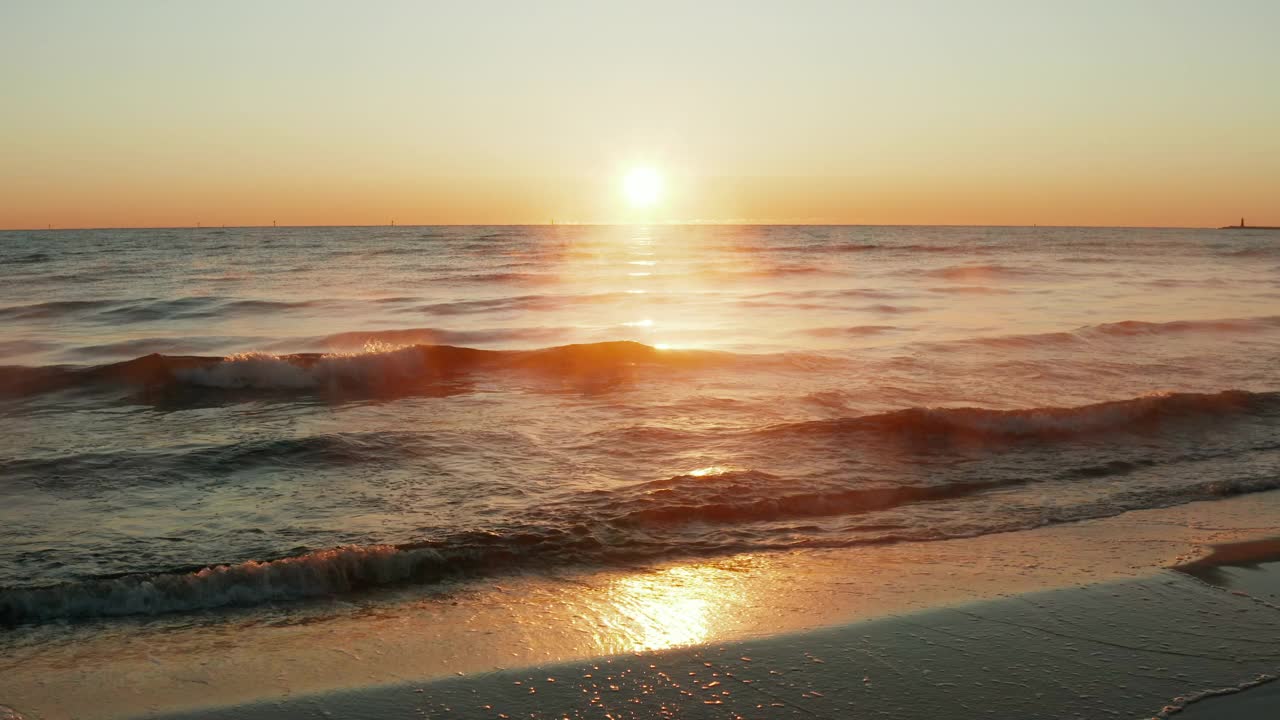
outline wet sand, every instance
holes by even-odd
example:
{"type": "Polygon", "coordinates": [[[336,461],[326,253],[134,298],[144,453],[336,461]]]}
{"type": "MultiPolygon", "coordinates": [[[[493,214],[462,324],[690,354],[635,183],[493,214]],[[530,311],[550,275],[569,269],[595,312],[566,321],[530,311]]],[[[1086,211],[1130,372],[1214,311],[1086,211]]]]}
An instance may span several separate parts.
{"type": "MultiPolygon", "coordinates": [[[[1216,547],[1209,557],[1181,566],[1177,569],[1230,592],[1240,594],[1273,607],[1280,613],[1280,538],[1270,538],[1256,541],[1236,543],[1216,547]]],[[[1223,692],[1207,694],[1179,716],[1188,720],[1268,720],[1280,714],[1280,682],[1269,681],[1239,692],[1232,692],[1233,688],[1222,688],[1223,692]]],[[[1271,635],[1270,642],[1280,646],[1280,635],[1271,635]]]]}
{"type": "Polygon", "coordinates": [[[898,719],[1169,717],[1193,697],[1187,689],[1207,686],[1224,693],[1271,676],[1280,666],[1280,647],[1266,639],[1280,636],[1280,612],[1168,571],[1151,577],[968,604],[766,639],[598,659],[426,683],[409,683],[193,713],[183,719],[334,717],[533,718],[717,718],[870,717],[898,719]]]}

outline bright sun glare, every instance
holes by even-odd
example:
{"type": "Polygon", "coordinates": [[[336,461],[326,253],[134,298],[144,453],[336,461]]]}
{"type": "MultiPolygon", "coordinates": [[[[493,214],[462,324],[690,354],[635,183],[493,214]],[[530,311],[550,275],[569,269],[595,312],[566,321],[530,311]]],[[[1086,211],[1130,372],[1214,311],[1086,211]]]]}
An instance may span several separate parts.
{"type": "Polygon", "coordinates": [[[646,208],[655,204],[660,198],[662,191],[662,178],[655,169],[647,167],[636,167],[627,172],[623,182],[625,194],[630,205],[637,208],[646,208]]]}

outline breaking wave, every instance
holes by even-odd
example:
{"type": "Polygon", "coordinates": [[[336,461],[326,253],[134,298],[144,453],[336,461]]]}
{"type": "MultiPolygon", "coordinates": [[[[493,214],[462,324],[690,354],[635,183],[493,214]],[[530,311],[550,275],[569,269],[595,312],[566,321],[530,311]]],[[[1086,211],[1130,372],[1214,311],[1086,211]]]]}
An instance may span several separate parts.
{"type": "MultiPolygon", "coordinates": [[[[664,478],[567,494],[480,529],[418,528],[427,538],[403,543],[336,547],[280,557],[85,578],[48,586],[0,587],[0,625],[14,625],[78,619],[187,612],[338,595],[379,587],[574,565],[611,566],[669,558],[799,548],[936,540],[1014,530],[1280,487],[1274,468],[1274,425],[1280,417],[1280,394],[1233,390],[1209,394],[1161,394],[1075,407],[996,410],[977,408],[912,408],[891,412],[752,428],[688,431],[640,426],[607,431],[607,446],[622,449],[678,448],[693,435],[768,453],[773,446],[795,452],[860,448],[852,457],[895,463],[907,472],[786,476],[760,470],[713,466],[664,478]],[[904,507],[979,502],[988,494],[1036,484],[1051,493],[1064,483],[1103,483],[1114,490],[1108,498],[1061,506],[1029,504],[1018,512],[957,515],[953,522],[936,513],[928,523],[899,522],[904,507]],[[971,468],[965,463],[937,463],[937,448],[980,446],[1015,459],[971,468]],[[1229,422],[1253,423],[1253,429],[1225,447],[1186,443],[1187,431],[1220,430],[1229,422]],[[831,523],[854,531],[788,531],[796,522],[831,523]],[[906,453],[881,453],[888,443],[899,443],[906,453]],[[1043,444],[1076,441],[1094,443],[1072,448],[1043,444]],[[1141,442],[1124,439],[1132,433],[1150,434],[1141,442]],[[1218,457],[1220,473],[1205,469],[1218,457]],[[923,456],[909,451],[923,444],[923,456]],[[1180,475],[1176,465],[1191,462],[1180,475]]],[[[412,456],[429,457],[458,439],[405,432],[322,435],[198,448],[162,458],[144,452],[134,464],[169,479],[262,467],[327,468],[412,456]]],[[[11,461],[1,468],[16,479],[110,477],[102,482],[147,481],[117,454],[11,461]],[[95,472],[105,461],[113,472],[95,472]]],[[[302,369],[279,360],[248,358],[229,364],[187,366],[200,382],[237,383],[248,377],[290,383],[302,369]]],[[[493,355],[505,362],[539,363],[566,353],[603,353],[616,359],[649,357],[643,347],[602,347],[493,355]]]]}
{"type": "MultiPolygon", "coordinates": [[[[790,367],[823,369],[845,361],[834,356],[790,352],[757,355],[691,350],[659,349],[629,340],[556,346],[532,350],[488,350],[467,346],[471,344],[538,342],[564,337],[565,328],[528,327],[462,331],[422,328],[344,332],[325,336],[264,342],[261,338],[209,337],[152,337],[64,350],[65,358],[153,353],[127,361],[91,367],[76,366],[0,367],[0,396],[22,396],[73,388],[81,389],[125,385],[148,389],[179,388],[298,391],[336,391],[378,394],[419,393],[438,383],[456,381],[469,373],[535,369],[551,375],[598,379],[647,367],[692,368],[749,363],[783,363],[790,367]],[[314,348],[321,352],[290,353],[250,352],[218,357],[158,353],[209,350],[252,343],[271,349],[314,348]]],[[[1156,336],[1242,335],[1280,330],[1280,316],[1158,322],[1131,320],[1081,327],[1071,331],[981,337],[924,343],[920,345],[943,353],[976,346],[1002,350],[1064,347],[1102,341],[1137,341],[1156,336]]],[[[900,330],[892,325],[868,324],[843,328],[825,327],[804,330],[812,336],[868,336],[900,330]]],[[[885,297],[881,291],[808,291],[788,294],[788,299],[804,297],[822,301],[853,297],[885,297]]],[[[920,308],[881,303],[863,309],[885,315],[903,314],[920,308]]],[[[54,311],[48,304],[7,309],[17,313],[54,311]]],[[[757,296],[766,304],[771,302],[775,293],[757,296]]]]}
{"type": "Polygon", "coordinates": [[[874,519],[851,527],[870,532],[861,535],[803,536],[746,530],[754,523],[782,523],[802,519],[873,513],[912,504],[976,496],[986,491],[1032,482],[1024,478],[948,484],[814,491],[793,490],[789,480],[758,471],[728,471],[711,475],[689,474],[637,485],[618,493],[604,493],[582,505],[546,507],[544,518],[531,517],[529,524],[494,530],[461,531],[440,539],[400,544],[347,545],[278,558],[91,578],[48,586],[0,588],[0,627],[61,621],[192,612],[334,596],[381,588],[570,566],[624,566],[675,557],[705,557],[743,552],[933,541],[1034,528],[1051,522],[1068,522],[1119,514],[1129,510],[1170,505],[1280,488],[1280,477],[1245,477],[1230,481],[1205,481],[1179,488],[1127,493],[1119,503],[1086,505],[1066,513],[1052,509],[1036,515],[1000,517],[983,524],[968,522],[953,526],[913,527],[874,519]],[[705,528],[701,533],[681,533],[689,525],[705,528]],[[727,527],[727,532],[705,532],[708,527],[727,527]]]}
{"type": "Polygon", "coordinates": [[[255,605],[275,600],[290,600],[347,592],[414,579],[427,579],[443,565],[440,554],[428,548],[408,550],[386,545],[363,547],[341,547],[265,562],[251,561],[233,565],[216,565],[189,572],[156,573],[89,580],[42,588],[0,590],[0,622],[11,625],[62,619],[76,619],[185,612],[229,606],[255,605]]]}
{"type": "Polygon", "coordinates": [[[733,355],[709,351],[661,350],[637,342],[622,341],[561,346],[529,351],[486,350],[446,345],[389,345],[378,339],[411,340],[422,337],[420,330],[329,336],[322,341],[334,343],[366,343],[366,351],[345,353],[306,353],[283,355],[260,352],[243,353],[224,357],[176,356],[153,354],[119,363],[87,368],[61,366],[0,368],[0,395],[20,396],[65,389],[122,384],[150,389],[180,387],[213,389],[301,391],[305,390],[383,393],[412,393],[439,382],[455,380],[472,371],[530,370],[562,376],[598,376],[621,372],[640,366],[693,367],[730,361],[733,355]]]}

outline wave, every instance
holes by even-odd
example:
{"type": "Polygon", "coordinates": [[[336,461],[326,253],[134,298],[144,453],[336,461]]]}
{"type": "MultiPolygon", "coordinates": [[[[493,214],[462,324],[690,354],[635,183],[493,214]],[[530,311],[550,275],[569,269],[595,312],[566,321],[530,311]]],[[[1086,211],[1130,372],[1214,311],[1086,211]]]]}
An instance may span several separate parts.
{"type": "Polygon", "coordinates": [[[807,244],[779,245],[773,249],[778,252],[818,253],[831,254],[874,252],[899,253],[913,253],[972,254],[986,249],[979,246],[967,245],[950,245],[942,244],[858,242],[815,242],[807,244]]]}
{"type": "Polygon", "coordinates": [[[497,531],[462,531],[443,539],[401,544],[349,545],[267,560],[170,569],[166,571],[99,577],[40,587],[0,588],[0,627],[55,621],[175,613],[331,596],[392,585],[436,582],[447,578],[483,575],[533,565],[559,565],[652,559],[669,551],[671,547],[637,541],[611,546],[580,526],[566,528],[529,526],[497,531]]]}
{"type": "Polygon", "coordinates": [[[822,327],[807,329],[803,333],[817,337],[836,337],[840,336],[853,337],[863,337],[898,332],[904,329],[899,327],[886,325],[859,325],[861,326],[838,327],[822,327]]]}
{"type": "Polygon", "coordinates": [[[95,579],[49,587],[0,590],[0,624],[14,625],[44,622],[52,620],[165,614],[329,595],[410,580],[425,580],[438,575],[444,560],[437,551],[427,548],[405,550],[388,544],[363,547],[341,547],[265,562],[251,561],[233,565],[214,565],[190,572],[173,572],[95,579]]]}
{"type": "Polygon", "coordinates": [[[181,337],[146,337],[109,343],[81,346],[69,349],[62,353],[62,357],[69,359],[99,359],[117,357],[135,357],[146,354],[182,354],[215,351],[262,342],[264,338],[237,336],[183,336],[181,337]]]}
{"type": "Polygon", "coordinates": [[[1029,269],[997,264],[986,264],[984,265],[958,265],[927,271],[925,275],[936,277],[950,281],[967,282],[976,282],[1021,279],[1041,274],[1029,269]]]}
{"type": "MultiPolygon", "coordinates": [[[[849,300],[888,300],[908,297],[904,293],[892,291],[871,289],[842,289],[833,290],[777,291],[751,295],[737,301],[738,305],[744,307],[775,307],[795,309],[816,309],[820,310],[843,309],[849,300]]],[[[917,308],[907,308],[885,304],[875,304],[861,308],[867,311],[892,313],[902,311],[911,311],[917,308]]]]}
{"type": "Polygon", "coordinates": [[[22,255],[17,255],[4,258],[4,262],[8,264],[41,264],[52,261],[54,258],[50,254],[42,252],[35,252],[22,255]]]}
{"type": "MultiPolygon", "coordinates": [[[[469,372],[519,368],[539,365],[548,372],[580,377],[596,373],[602,376],[640,366],[696,367],[731,362],[779,363],[826,369],[841,359],[799,352],[752,355],[705,351],[659,349],[629,341],[563,345],[534,350],[481,350],[472,345],[555,341],[564,338],[572,329],[552,326],[471,330],[419,328],[343,332],[322,336],[264,342],[262,337],[151,337],[63,350],[63,356],[73,359],[148,354],[127,361],[87,368],[74,366],[0,367],[0,396],[22,396],[69,388],[89,388],[121,384],[154,388],[164,386],[253,389],[415,392],[434,382],[455,379],[469,372]],[[183,354],[257,345],[268,352],[248,352],[223,357],[183,354]],[[286,352],[301,348],[312,352],[286,352]]],[[[1029,350],[1087,344],[1095,341],[1198,334],[1247,335],[1280,329],[1280,316],[1155,322],[1132,320],[1086,326],[1071,331],[981,337],[920,343],[939,353],[970,347],[1029,350]]],[[[804,331],[811,335],[864,337],[894,331],[896,326],[871,324],[841,328],[817,328],[804,331]]],[[[773,292],[759,297],[878,297],[880,290],[773,292]]],[[[921,307],[882,303],[860,308],[883,316],[919,312],[921,307]]],[[[55,312],[62,303],[25,306],[19,312],[55,312]]],[[[32,352],[46,346],[21,344],[5,349],[9,354],[32,352]]],[[[74,305],[99,307],[98,301],[86,301],[74,305]]]]}
{"type": "Polygon", "coordinates": [[[933,287],[929,288],[930,292],[945,294],[958,294],[969,295],[992,294],[1014,294],[1014,291],[1004,288],[998,288],[986,286],[962,285],[957,286],[943,287],[933,287]]]}
{"type": "Polygon", "coordinates": [[[340,391],[379,394],[406,394],[423,391],[435,384],[455,381],[472,372],[532,370],[564,378],[599,379],[632,371],[641,366],[688,368],[730,362],[735,356],[729,353],[691,350],[660,350],[637,342],[621,341],[559,346],[535,350],[486,350],[448,345],[415,344],[398,347],[398,343],[440,337],[432,331],[406,330],[345,334],[324,337],[320,341],[334,345],[366,343],[366,351],[345,353],[304,353],[281,355],[255,351],[223,357],[148,355],[123,362],[87,368],[63,366],[29,367],[0,367],[0,396],[23,396],[67,389],[87,389],[126,385],[150,390],[177,387],[215,389],[297,391],[340,391]]]}
{"type": "Polygon", "coordinates": [[[831,300],[838,301],[850,299],[895,299],[904,297],[903,293],[894,291],[865,288],[845,288],[840,289],[775,291],[755,294],[746,297],[745,301],[760,301],[802,299],[831,300]]]}
{"type": "Polygon", "coordinates": [[[1049,441],[1123,432],[1158,430],[1162,425],[1201,418],[1217,419],[1232,416],[1280,414],[1280,393],[1255,393],[1239,390],[1231,390],[1210,394],[1188,393],[1163,393],[1074,407],[1044,407],[1014,410],[998,410],[978,408],[913,408],[878,414],[775,425],[760,432],[771,435],[819,435],[869,433],[896,440],[947,444],[984,445],[1032,440],[1049,441]]]}
{"type": "Polygon", "coordinates": [[[839,242],[833,243],[816,242],[807,244],[779,245],[774,248],[776,252],[787,253],[828,253],[832,254],[869,252],[881,250],[892,250],[893,246],[867,242],[839,242]]]}
{"type": "MultiPolygon", "coordinates": [[[[833,267],[796,263],[787,263],[746,268],[732,269],[709,267],[701,270],[698,274],[708,277],[717,277],[730,280],[737,279],[766,279],[792,277],[830,276],[835,277],[849,275],[844,271],[833,267]]],[[[664,273],[665,277],[674,277],[678,275],[671,273],[664,273]]]]}
{"type": "Polygon", "coordinates": [[[480,284],[497,283],[528,284],[532,285],[543,284],[553,284],[559,281],[559,277],[552,273],[503,272],[478,273],[459,276],[452,279],[480,284]]]}
{"type": "Polygon", "coordinates": [[[987,481],[942,483],[930,485],[889,485],[849,488],[816,488],[807,490],[789,480],[761,471],[741,471],[710,468],[697,472],[640,484],[611,494],[603,511],[613,526],[646,526],[696,523],[735,525],[744,523],[842,515],[876,511],[914,503],[958,498],[991,489],[1030,482],[1028,478],[1013,478],[987,481]]]}
{"type": "Polygon", "coordinates": [[[0,309],[0,318],[15,320],[32,319],[58,318],[85,312],[99,310],[111,305],[113,301],[97,300],[84,300],[82,301],[56,301],[5,307],[0,309]]]}
{"type": "Polygon", "coordinates": [[[348,257],[357,258],[388,257],[395,256],[420,255],[423,251],[417,247],[384,247],[375,249],[335,249],[328,252],[328,257],[335,258],[344,258],[348,257]]]}
{"type": "Polygon", "coordinates": [[[968,346],[975,345],[993,348],[1016,348],[1029,349],[1060,346],[1076,344],[1086,342],[1085,338],[1078,334],[1070,332],[1050,332],[1048,333],[1037,333],[993,336],[941,343],[938,345],[959,345],[968,346]]]}
{"type": "Polygon", "coordinates": [[[1280,255],[1280,249],[1272,247],[1264,247],[1246,248],[1225,252],[1224,251],[1223,256],[1248,258],[1269,257],[1280,255]]]}
{"type": "Polygon", "coordinates": [[[882,314],[901,314],[921,312],[925,312],[929,309],[923,307],[911,306],[893,305],[881,303],[867,306],[860,309],[866,312],[872,312],[882,314]]]}
{"type": "Polygon", "coordinates": [[[101,318],[114,322],[143,322],[184,318],[198,318],[211,317],[217,313],[213,308],[221,302],[220,298],[213,296],[192,296],[172,299],[146,299],[113,303],[112,307],[105,308],[98,313],[101,318]]]}
{"type": "Polygon", "coordinates": [[[282,341],[281,345],[325,348],[329,350],[357,350],[374,346],[442,345],[481,344],[509,342],[543,342],[561,339],[571,329],[565,328],[527,327],[474,330],[454,330],[431,328],[415,328],[373,331],[350,331],[314,338],[282,341]]]}
{"type": "Polygon", "coordinates": [[[141,323],[170,320],[211,318],[226,315],[272,313],[329,306],[343,301],[329,300],[284,301],[253,299],[241,299],[213,296],[190,296],[168,299],[149,298],[105,299],[55,301],[13,306],[0,308],[0,318],[19,320],[78,318],[113,323],[141,323]]]}
{"type": "Polygon", "coordinates": [[[425,456],[431,436],[423,433],[380,431],[331,433],[288,438],[262,439],[198,447],[188,450],[154,449],[88,452],[54,456],[0,459],[0,473],[8,479],[20,479],[45,488],[91,485],[157,483],[181,482],[186,479],[229,474],[259,468],[325,468],[425,456]]]}
{"type": "MultiPolygon", "coordinates": [[[[578,305],[606,304],[615,302],[634,301],[635,296],[624,292],[612,292],[612,293],[548,295],[540,295],[536,294],[485,299],[433,303],[420,305],[402,310],[402,312],[418,312],[435,315],[457,315],[492,312],[555,311],[578,305]]],[[[649,304],[656,301],[669,302],[671,298],[659,296],[647,295],[645,299],[649,304]]]]}
{"type": "Polygon", "coordinates": [[[1280,316],[1262,316],[1249,318],[1233,318],[1202,320],[1182,320],[1155,322],[1130,320],[1079,327],[1070,331],[990,336],[924,343],[935,349],[955,347],[983,346],[997,348],[1022,348],[1055,347],[1106,340],[1125,339],[1167,335],[1186,335],[1198,333],[1225,334],[1252,334],[1280,328],[1280,316]]]}
{"type": "Polygon", "coordinates": [[[221,309],[225,311],[255,313],[275,312],[307,308],[314,308],[329,305],[331,301],[310,300],[306,301],[277,301],[245,299],[247,300],[235,300],[224,303],[221,309]]]}
{"type": "Polygon", "coordinates": [[[20,339],[11,339],[9,340],[0,340],[0,358],[21,356],[45,352],[60,347],[57,343],[42,340],[20,339]]]}
{"type": "Polygon", "coordinates": [[[1124,321],[1087,327],[1077,331],[1083,334],[1118,336],[1127,336],[1201,332],[1243,333],[1280,328],[1280,316],[1263,316],[1251,318],[1236,318],[1209,320],[1186,320],[1163,322],[1124,321]]]}
{"type": "MultiPolygon", "coordinates": [[[[416,393],[442,382],[453,382],[470,373],[533,368],[568,378],[605,379],[646,366],[696,368],[730,363],[776,365],[815,370],[829,369],[848,360],[823,355],[789,352],[761,355],[691,350],[658,349],[635,342],[619,341],[557,346],[532,350],[486,350],[471,345],[556,341],[570,332],[569,328],[527,327],[459,331],[433,328],[357,331],[268,342],[250,337],[156,337],[64,350],[64,357],[75,358],[149,354],[126,361],[97,366],[0,367],[0,396],[24,396],[71,388],[90,389],[125,385],[151,389],[167,387],[364,392],[376,394],[416,393]],[[181,354],[255,345],[266,349],[223,357],[181,354]],[[313,352],[287,352],[299,348],[313,352]]],[[[1072,331],[984,337],[922,343],[922,347],[945,353],[974,346],[1002,349],[1053,348],[1101,340],[1201,333],[1247,334],[1280,328],[1280,316],[1152,322],[1134,320],[1080,327],[1072,331]]],[[[805,331],[812,335],[865,337],[894,331],[897,326],[872,324],[842,328],[818,328],[805,331]]],[[[788,297],[865,297],[879,295],[879,290],[785,292],[788,297]]],[[[918,311],[918,306],[881,304],[861,308],[886,316],[918,311]]],[[[757,297],[779,296],[785,293],[769,293],[757,297]]]]}
{"type": "MultiPolygon", "coordinates": [[[[1115,514],[1134,509],[1275,489],[1280,483],[1265,461],[1252,477],[1230,452],[1223,459],[1242,470],[1226,475],[1203,471],[1204,451],[1159,454],[1149,439],[1138,446],[1120,439],[1109,458],[1093,450],[1071,456],[1049,447],[1044,464],[1018,462],[952,470],[931,461],[927,472],[890,473],[878,481],[846,473],[786,477],[765,471],[712,466],[659,479],[577,493],[528,509],[493,528],[442,530],[436,537],[405,543],[338,547],[278,557],[85,578],[45,587],[0,587],[0,626],[78,619],[187,612],[336,595],[379,587],[568,565],[612,566],[682,556],[939,539],[1006,531],[1115,514]],[[1182,461],[1196,461],[1185,484],[1127,484],[1104,502],[1083,502],[973,520],[961,513],[961,521],[903,525],[884,513],[917,503],[980,502],[982,495],[1035,483],[1112,481],[1182,461]],[[777,525],[818,518],[836,518],[851,532],[793,532],[777,525]],[[867,522],[850,524],[846,517],[869,514],[867,522]]],[[[1280,394],[1231,390],[1212,394],[1160,394],[1081,406],[996,410],[977,408],[923,408],[753,428],[694,431],[642,426],[601,431],[591,444],[620,452],[633,447],[646,454],[679,446],[692,434],[753,448],[808,452],[804,443],[816,441],[827,449],[880,442],[994,446],[1005,444],[1026,448],[1051,441],[1084,438],[1116,439],[1126,433],[1184,429],[1189,422],[1218,429],[1231,420],[1264,420],[1262,435],[1272,444],[1231,450],[1275,451],[1271,428],[1280,416],[1280,394]]],[[[0,466],[5,475],[40,482],[42,478],[105,478],[93,482],[151,481],[134,467],[164,481],[265,466],[320,467],[428,456],[456,440],[408,432],[332,434],[204,447],[166,456],[162,450],[9,461],[0,466]]],[[[634,362],[666,355],[633,342],[509,353],[434,347],[441,360],[497,362],[501,368],[561,366],[570,358],[634,362]]],[[[165,371],[247,372],[260,360],[279,372],[280,359],[246,359],[209,365],[185,359],[165,371]]],[[[200,382],[229,383],[239,376],[210,374],[200,382]]],[[[915,463],[911,455],[894,455],[894,462],[915,463]]],[[[407,348],[387,355],[422,353],[422,348],[407,348]]]]}
{"type": "MultiPolygon", "coordinates": [[[[492,530],[463,530],[435,539],[399,544],[348,545],[271,559],[102,576],[37,587],[0,587],[0,627],[60,621],[191,612],[333,596],[390,586],[430,583],[551,567],[588,566],[625,566],[673,557],[703,557],[744,552],[931,541],[1034,528],[1052,522],[1068,522],[1113,515],[1136,509],[1165,506],[1280,488],[1280,478],[1272,476],[1200,481],[1186,486],[1124,493],[1111,503],[1089,503],[1068,509],[1055,507],[1014,517],[993,516],[985,523],[910,526],[874,517],[848,526],[859,534],[797,536],[787,532],[749,532],[747,525],[871,513],[913,504],[977,497],[986,492],[1035,482],[1021,475],[979,481],[891,486],[805,488],[794,480],[758,471],[707,469],[610,492],[597,491],[580,500],[547,507],[529,522],[492,530]],[[725,532],[708,532],[708,526],[726,528],[725,532]],[[697,532],[680,533],[691,524],[697,532]]],[[[1087,480],[1131,473],[1145,465],[1119,462],[1064,473],[1067,479],[1087,480]]]]}

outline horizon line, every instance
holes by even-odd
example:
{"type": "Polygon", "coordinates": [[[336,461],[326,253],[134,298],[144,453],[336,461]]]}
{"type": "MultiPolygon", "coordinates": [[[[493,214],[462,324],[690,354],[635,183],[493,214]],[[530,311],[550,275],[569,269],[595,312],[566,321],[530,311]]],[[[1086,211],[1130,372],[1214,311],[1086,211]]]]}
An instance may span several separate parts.
{"type": "MultiPolygon", "coordinates": [[[[32,227],[12,227],[0,228],[0,232],[53,232],[107,230],[192,230],[259,229],[348,228],[416,228],[439,227],[613,227],[654,226],[757,227],[928,227],[951,228],[1047,228],[1068,229],[1077,228],[1100,229],[1218,230],[1240,227],[1235,225],[1224,226],[1210,225],[1116,225],[1060,224],[888,223],[737,221],[666,221],[649,223],[623,222],[483,223],[339,224],[306,224],[272,225],[249,224],[235,225],[171,225],[32,227]]],[[[1268,226],[1246,226],[1242,229],[1264,228],[1268,226]]]]}

